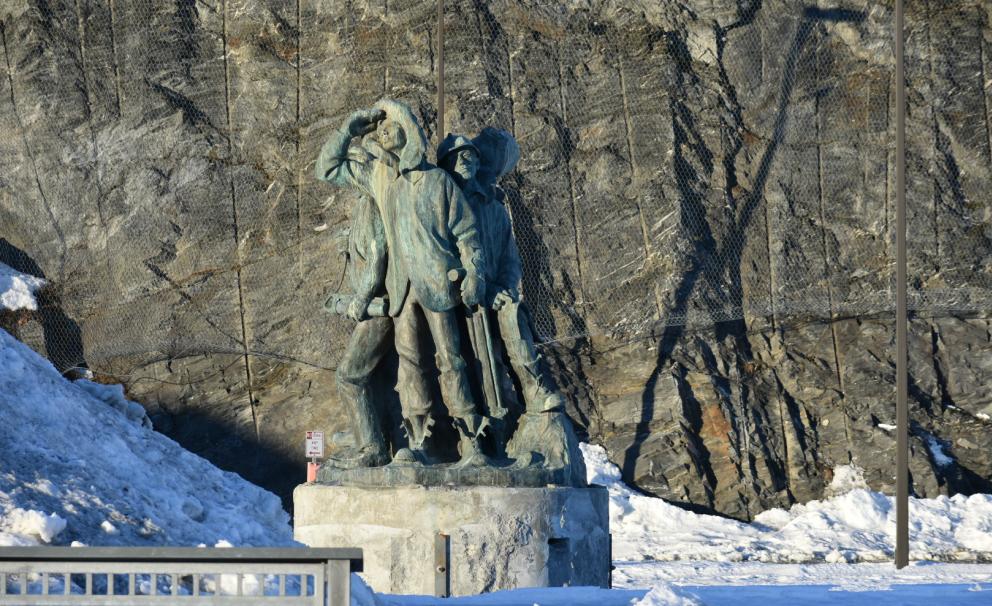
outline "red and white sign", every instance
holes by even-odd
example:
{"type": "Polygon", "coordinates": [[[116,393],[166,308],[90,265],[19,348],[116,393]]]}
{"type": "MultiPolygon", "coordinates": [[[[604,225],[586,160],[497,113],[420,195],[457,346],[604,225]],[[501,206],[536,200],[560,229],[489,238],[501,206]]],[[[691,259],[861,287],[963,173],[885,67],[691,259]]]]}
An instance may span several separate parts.
{"type": "Polygon", "coordinates": [[[321,431],[306,431],[306,457],[323,457],[324,453],[324,433],[321,431]]]}

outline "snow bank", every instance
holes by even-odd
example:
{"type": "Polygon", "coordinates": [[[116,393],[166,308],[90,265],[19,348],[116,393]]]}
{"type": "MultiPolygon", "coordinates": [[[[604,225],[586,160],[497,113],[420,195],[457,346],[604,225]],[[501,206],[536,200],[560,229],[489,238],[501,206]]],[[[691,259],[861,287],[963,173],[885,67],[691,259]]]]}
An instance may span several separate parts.
{"type": "MultiPolygon", "coordinates": [[[[582,444],[590,482],[606,486],[610,493],[611,532],[615,559],[630,561],[661,560],[753,561],[783,563],[818,562],[878,562],[892,560],[895,531],[895,509],[892,497],[866,489],[857,468],[838,468],[830,498],[794,505],[790,510],[772,509],[761,514],[750,524],[713,516],[695,514],[658,499],[638,494],[622,483],[618,468],[608,461],[605,451],[601,447],[582,444]]],[[[910,500],[910,558],[916,560],[964,561],[992,559],[992,494],[930,498],[910,500]]]]}
{"type": "Polygon", "coordinates": [[[65,544],[76,542],[92,545],[214,545],[222,541],[245,546],[293,545],[289,517],[276,496],[230,473],[222,471],[151,428],[139,406],[126,400],[120,387],[109,387],[87,382],[72,383],[62,377],[50,363],[0,329],[0,545],[65,544]]]}
{"type": "Polygon", "coordinates": [[[0,262],[0,310],[6,309],[11,311],[24,310],[37,310],[37,303],[33,294],[45,284],[45,280],[37,277],[21,273],[0,262]]]}
{"type": "Polygon", "coordinates": [[[658,584],[653,587],[642,599],[634,603],[634,606],[704,606],[700,601],[681,592],[670,585],[664,584],[658,584]]]}

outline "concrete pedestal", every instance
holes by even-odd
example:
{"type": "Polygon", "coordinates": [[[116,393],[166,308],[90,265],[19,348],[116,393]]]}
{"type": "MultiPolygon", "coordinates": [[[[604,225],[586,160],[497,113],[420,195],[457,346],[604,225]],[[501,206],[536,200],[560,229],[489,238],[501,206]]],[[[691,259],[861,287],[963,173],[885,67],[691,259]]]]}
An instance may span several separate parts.
{"type": "Polygon", "coordinates": [[[611,567],[607,489],[598,486],[578,488],[566,487],[523,488],[519,487],[418,487],[371,488],[303,484],[294,491],[295,539],[312,547],[362,547],[365,559],[363,576],[375,591],[398,594],[439,594],[448,589],[451,595],[467,595],[514,588],[577,585],[608,587],[611,567]]]}

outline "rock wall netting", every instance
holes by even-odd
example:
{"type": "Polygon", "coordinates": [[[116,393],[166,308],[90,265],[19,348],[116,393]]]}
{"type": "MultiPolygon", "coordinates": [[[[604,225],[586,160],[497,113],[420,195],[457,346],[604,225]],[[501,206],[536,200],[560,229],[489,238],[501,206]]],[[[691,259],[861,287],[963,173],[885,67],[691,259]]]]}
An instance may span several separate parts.
{"type": "MultiPolygon", "coordinates": [[[[446,20],[447,130],[470,133],[489,123],[513,131],[525,157],[506,185],[527,276],[523,286],[547,358],[570,401],[570,414],[587,438],[605,445],[629,482],[654,495],[740,518],[822,495],[836,465],[859,464],[873,488],[891,490],[894,410],[891,286],[894,217],[891,3],[775,1],[567,2],[451,0],[446,20]]],[[[417,1],[224,0],[156,2],[14,0],[0,8],[0,129],[0,261],[48,279],[39,310],[3,322],[63,370],[86,363],[100,377],[125,381],[130,396],[146,406],[160,430],[217,463],[285,496],[302,477],[302,431],[324,428],[334,446],[348,441],[347,410],[337,399],[332,372],[351,326],[318,310],[325,294],[342,283],[351,199],[310,179],[318,147],[347,111],[387,95],[407,101],[436,137],[435,4],[417,1]]],[[[984,2],[912,3],[907,16],[910,241],[912,476],[919,495],[992,490],[989,291],[990,255],[990,14],[984,2]]]]}

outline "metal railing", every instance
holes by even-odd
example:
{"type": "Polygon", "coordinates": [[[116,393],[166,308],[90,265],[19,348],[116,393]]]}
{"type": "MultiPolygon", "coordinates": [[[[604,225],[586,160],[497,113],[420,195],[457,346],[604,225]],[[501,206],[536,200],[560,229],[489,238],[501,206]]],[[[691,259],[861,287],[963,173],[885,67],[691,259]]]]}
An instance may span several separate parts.
{"type": "Polygon", "coordinates": [[[319,549],[297,548],[274,549],[132,548],[108,548],[17,547],[0,549],[0,606],[49,605],[146,606],[150,604],[211,605],[227,604],[280,606],[287,605],[346,606],[350,605],[350,573],[362,571],[363,557],[361,549],[319,549]]]}

